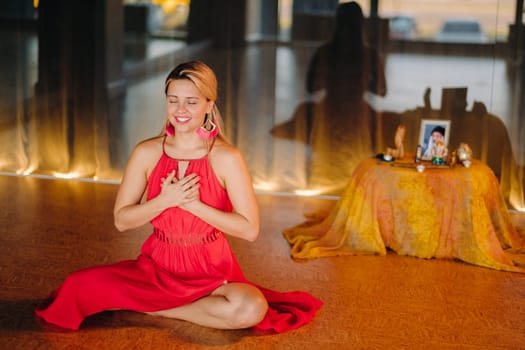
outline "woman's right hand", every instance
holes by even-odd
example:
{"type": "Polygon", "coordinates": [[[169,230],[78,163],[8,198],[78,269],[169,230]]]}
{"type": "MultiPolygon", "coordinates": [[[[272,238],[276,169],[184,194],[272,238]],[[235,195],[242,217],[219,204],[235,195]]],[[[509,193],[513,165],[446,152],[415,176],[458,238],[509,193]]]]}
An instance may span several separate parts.
{"type": "Polygon", "coordinates": [[[175,176],[175,171],[171,171],[165,178],[161,179],[161,192],[158,197],[158,200],[162,201],[163,205],[167,208],[180,206],[195,200],[199,200],[199,183],[200,177],[193,173],[186,176],[179,180],[175,176]]]}

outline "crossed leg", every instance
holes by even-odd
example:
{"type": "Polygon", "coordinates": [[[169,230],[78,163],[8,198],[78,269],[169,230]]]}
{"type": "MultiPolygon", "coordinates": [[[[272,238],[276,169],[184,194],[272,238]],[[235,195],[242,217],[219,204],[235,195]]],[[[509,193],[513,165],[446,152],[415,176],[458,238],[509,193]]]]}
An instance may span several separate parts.
{"type": "Polygon", "coordinates": [[[179,319],[187,321],[204,326],[220,329],[239,329],[252,327],[260,322],[264,317],[268,308],[267,302],[260,290],[253,286],[245,283],[228,283],[219,287],[209,295],[198,300],[193,303],[170,309],[153,312],[147,312],[147,314],[179,319]]]}

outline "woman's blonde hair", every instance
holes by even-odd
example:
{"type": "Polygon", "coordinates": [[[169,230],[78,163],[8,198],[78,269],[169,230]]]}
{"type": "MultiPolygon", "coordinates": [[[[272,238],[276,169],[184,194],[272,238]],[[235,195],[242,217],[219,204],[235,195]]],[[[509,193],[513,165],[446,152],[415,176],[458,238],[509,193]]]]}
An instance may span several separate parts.
{"type": "Polygon", "coordinates": [[[218,136],[224,138],[223,131],[223,122],[218,108],[216,102],[218,93],[217,90],[217,79],[215,74],[209,66],[200,61],[189,61],[178,65],[169,73],[165,81],[165,94],[167,94],[169,85],[172,81],[185,79],[191,81],[196,87],[199,92],[209,101],[213,101],[213,107],[209,117],[216,125],[219,131],[218,136]]]}

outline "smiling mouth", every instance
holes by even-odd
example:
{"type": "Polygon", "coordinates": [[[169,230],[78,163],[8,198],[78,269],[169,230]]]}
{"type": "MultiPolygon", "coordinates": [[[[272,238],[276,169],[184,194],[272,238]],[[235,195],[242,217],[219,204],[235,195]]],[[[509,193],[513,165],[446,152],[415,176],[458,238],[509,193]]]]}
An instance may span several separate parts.
{"type": "Polygon", "coordinates": [[[190,120],[192,118],[186,117],[175,117],[176,121],[180,123],[184,123],[190,120]]]}

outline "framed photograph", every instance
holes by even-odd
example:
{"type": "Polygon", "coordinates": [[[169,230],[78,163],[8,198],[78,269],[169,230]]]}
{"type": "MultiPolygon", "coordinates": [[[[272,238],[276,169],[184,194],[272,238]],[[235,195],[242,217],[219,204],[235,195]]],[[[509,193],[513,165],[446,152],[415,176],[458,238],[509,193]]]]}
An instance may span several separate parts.
{"type": "Polygon", "coordinates": [[[441,141],[444,143],[445,147],[448,147],[448,143],[450,132],[450,120],[434,119],[421,119],[421,122],[419,138],[419,143],[422,147],[422,160],[431,160],[432,158],[431,150],[433,146],[436,142],[441,141]]]}

